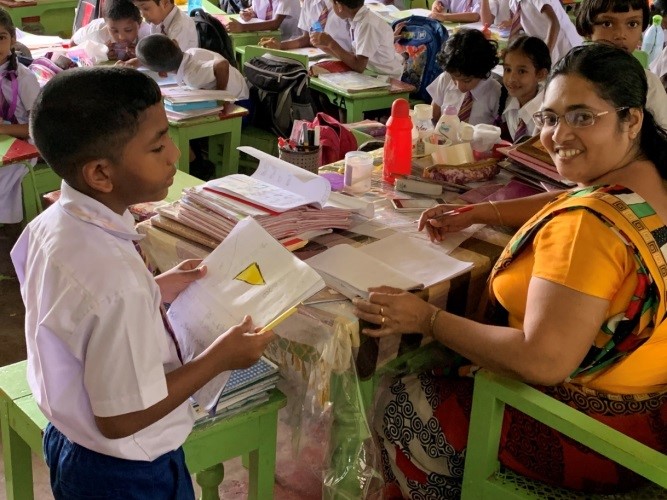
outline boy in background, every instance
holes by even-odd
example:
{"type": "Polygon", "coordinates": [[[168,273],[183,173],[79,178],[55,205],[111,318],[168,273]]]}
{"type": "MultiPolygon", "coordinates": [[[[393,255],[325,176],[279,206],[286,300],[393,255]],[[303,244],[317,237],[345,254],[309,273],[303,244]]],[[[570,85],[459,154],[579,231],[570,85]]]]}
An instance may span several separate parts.
{"type": "Polygon", "coordinates": [[[138,8],[144,18],[150,25],[150,34],[163,34],[176,41],[181,49],[185,50],[198,47],[199,43],[195,22],[186,12],[182,11],[174,5],[173,0],[133,0],[133,2],[138,8]]]}
{"type": "Polygon", "coordinates": [[[245,80],[239,71],[230,65],[228,61],[221,55],[209,50],[198,48],[194,48],[182,51],[176,43],[165,35],[153,34],[141,40],[137,46],[137,58],[140,64],[153,71],[160,73],[176,73],[177,83],[195,89],[208,89],[225,90],[238,99],[247,99],[250,94],[245,80]]]}
{"type": "Polygon", "coordinates": [[[78,45],[88,40],[106,45],[109,50],[107,55],[110,61],[120,60],[125,61],[135,57],[135,48],[138,40],[150,34],[150,26],[144,22],[138,8],[129,0],[106,0],[104,7],[104,18],[95,19],[75,32],[71,40],[73,44],[78,45]]]}
{"type": "Polygon", "coordinates": [[[334,13],[339,17],[349,23],[349,30],[352,43],[352,51],[347,51],[329,34],[325,32],[310,32],[311,45],[318,47],[342,61],[354,71],[362,73],[367,67],[378,73],[400,79],[403,71],[404,60],[396,51],[394,47],[394,32],[389,24],[366,7],[363,0],[333,0],[332,5],[334,13]]]}
{"type": "Polygon", "coordinates": [[[480,19],[480,9],[481,7],[480,0],[437,0],[433,3],[429,17],[437,20],[441,22],[478,22],[480,19]]]}
{"type": "Polygon", "coordinates": [[[130,499],[195,498],[182,447],[193,426],[193,414],[188,398],[219,372],[249,366],[259,358],[273,334],[259,334],[250,317],[225,332],[201,355],[184,365],[162,304],[172,302],[190,283],[207,273],[198,261],[188,261],[155,278],[147,268],[135,246],[142,236],[137,233],[128,205],[164,199],[172,182],[179,153],[168,134],[168,125],[158,85],[146,75],[127,67],[75,68],[58,74],[44,86],[31,115],[31,134],[42,156],[63,180],[60,200],[30,223],[11,251],[26,308],[27,378],[37,404],[50,422],[44,434],[44,452],[56,500],[108,497],[130,499]]]}
{"type": "Polygon", "coordinates": [[[298,22],[301,10],[300,0],[254,0],[251,7],[243,10],[240,14],[241,19],[247,22],[254,18],[263,22],[243,23],[231,18],[227,18],[227,22],[223,22],[228,32],[233,33],[280,29],[281,33],[281,40],[287,40],[295,37],[299,35],[300,31],[298,27],[298,22]]]}

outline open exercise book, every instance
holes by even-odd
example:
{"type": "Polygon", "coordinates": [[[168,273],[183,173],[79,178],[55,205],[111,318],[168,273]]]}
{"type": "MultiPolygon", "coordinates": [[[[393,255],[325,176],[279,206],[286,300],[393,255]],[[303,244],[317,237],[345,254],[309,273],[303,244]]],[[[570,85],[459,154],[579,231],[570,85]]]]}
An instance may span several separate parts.
{"type": "MultiPolygon", "coordinates": [[[[197,356],[230,327],[241,322],[246,314],[251,316],[256,326],[266,326],[324,287],[324,282],[316,272],[297,258],[272,237],[253,218],[246,218],[238,223],[224,240],[202,263],[209,269],[205,277],[192,283],[171,305],[168,315],[179,343],[185,363],[197,356]]],[[[230,372],[224,372],[208,383],[194,395],[195,401],[209,412],[215,407],[230,376],[230,372]]]]}
{"type": "Polygon", "coordinates": [[[317,255],[306,260],[309,265],[319,272],[328,286],[349,298],[368,296],[368,288],[384,285],[391,286],[405,290],[419,290],[460,275],[472,268],[472,263],[460,261],[448,255],[441,249],[424,240],[398,233],[361,247],[353,247],[347,244],[336,245],[317,255]]]}

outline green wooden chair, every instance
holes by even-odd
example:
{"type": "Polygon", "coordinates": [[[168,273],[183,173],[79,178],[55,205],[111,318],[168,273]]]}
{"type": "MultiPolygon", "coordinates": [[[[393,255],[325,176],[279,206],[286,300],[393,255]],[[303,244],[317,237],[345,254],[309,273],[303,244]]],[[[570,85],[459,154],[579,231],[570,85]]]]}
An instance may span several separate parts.
{"type": "Polygon", "coordinates": [[[475,375],[473,401],[462,493],[462,500],[503,499],[542,499],[607,498],[622,499],[637,498],[654,500],[667,497],[667,456],[588,416],[519,381],[482,370],[475,375]],[[579,494],[570,490],[556,488],[533,481],[507,470],[499,464],[498,453],[505,403],[542,422],[588,447],[645,477],[653,483],[627,494],[608,496],[601,495],[595,496],[579,494]]]}
{"type": "Polygon", "coordinates": [[[648,55],[649,54],[644,51],[640,50],[637,50],[633,51],[633,56],[641,63],[643,68],[646,69],[649,67],[649,60],[648,55]]]}

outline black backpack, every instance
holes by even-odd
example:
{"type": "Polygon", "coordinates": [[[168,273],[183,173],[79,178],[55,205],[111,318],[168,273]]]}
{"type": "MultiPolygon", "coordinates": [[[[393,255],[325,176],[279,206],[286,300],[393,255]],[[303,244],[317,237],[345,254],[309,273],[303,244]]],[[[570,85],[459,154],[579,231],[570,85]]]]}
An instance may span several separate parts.
{"type": "Polygon", "coordinates": [[[250,6],[250,2],[247,0],[220,0],[219,6],[225,13],[230,14],[237,14],[250,6]]]}
{"type": "Polygon", "coordinates": [[[231,39],[221,22],[210,14],[199,8],[191,10],[190,15],[194,21],[196,26],[198,37],[199,47],[205,49],[215,52],[223,56],[229,62],[230,66],[237,68],[236,60],[231,39]]]}
{"type": "Polygon", "coordinates": [[[255,105],[253,120],[253,124],[259,128],[271,131],[280,137],[289,137],[294,120],[303,120],[312,121],[315,116],[315,110],[312,103],[312,98],[308,84],[308,71],[302,64],[292,59],[279,57],[271,54],[265,54],[251,59],[244,64],[244,72],[250,91],[250,99],[255,105]]]}

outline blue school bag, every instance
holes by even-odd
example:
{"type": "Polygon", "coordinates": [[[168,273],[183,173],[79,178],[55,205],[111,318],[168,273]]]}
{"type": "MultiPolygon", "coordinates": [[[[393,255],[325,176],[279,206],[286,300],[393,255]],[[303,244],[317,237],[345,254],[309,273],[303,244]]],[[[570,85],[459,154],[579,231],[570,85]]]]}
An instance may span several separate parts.
{"type": "Polygon", "coordinates": [[[400,23],[406,23],[400,34],[400,38],[395,41],[396,49],[407,60],[401,79],[404,82],[414,85],[417,89],[410,97],[420,99],[427,103],[431,103],[431,97],[426,90],[427,86],[431,83],[441,74],[442,70],[436,61],[436,56],[448,38],[448,32],[438,20],[420,16],[411,16],[405,19],[395,21],[392,25],[392,30],[400,23]]]}

